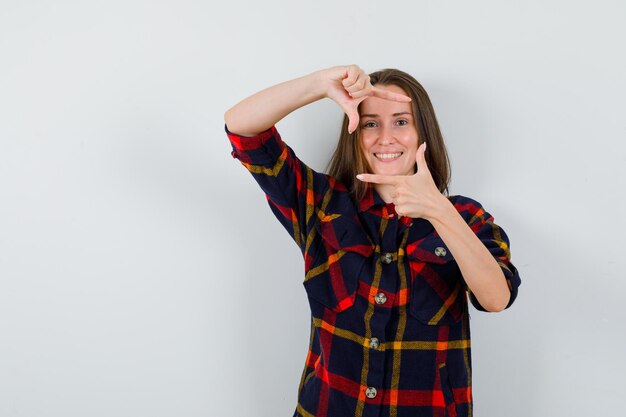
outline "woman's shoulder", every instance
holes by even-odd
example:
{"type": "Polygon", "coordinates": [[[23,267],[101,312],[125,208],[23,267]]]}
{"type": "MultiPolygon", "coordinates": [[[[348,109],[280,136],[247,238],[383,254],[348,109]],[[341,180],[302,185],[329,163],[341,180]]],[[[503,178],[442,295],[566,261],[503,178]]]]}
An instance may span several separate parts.
{"type": "Polygon", "coordinates": [[[447,196],[448,200],[454,205],[457,206],[470,206],[481,207],[482,209],[482,205],[480,202],[475,199],[468,196],[462,195],[456,194],[458,195],[449,195],[447,196]]]}
{"type": "MultiPolygon", "coordinates": [[[[478,218],[485,218],[485,214],[486,212],[481,203],[475,199],[464,195],[450,195],[446,197],[453,205],[459,214],[469,223],[473,222],[478,218]]],[[[490,216],[487,212],[487,217],[491,217],[490,216]]]]}

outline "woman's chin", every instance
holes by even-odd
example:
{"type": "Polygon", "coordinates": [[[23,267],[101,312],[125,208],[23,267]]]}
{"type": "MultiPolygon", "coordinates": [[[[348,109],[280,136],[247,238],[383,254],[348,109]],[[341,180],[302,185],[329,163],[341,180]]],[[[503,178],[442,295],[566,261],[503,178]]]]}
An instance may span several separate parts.
{"type": "Polygon", "coordinates": [[[390,176],[403,175],[402,171],[398,169],[375,169],[374,172],[375,174],[382,175],[390,176]]]}

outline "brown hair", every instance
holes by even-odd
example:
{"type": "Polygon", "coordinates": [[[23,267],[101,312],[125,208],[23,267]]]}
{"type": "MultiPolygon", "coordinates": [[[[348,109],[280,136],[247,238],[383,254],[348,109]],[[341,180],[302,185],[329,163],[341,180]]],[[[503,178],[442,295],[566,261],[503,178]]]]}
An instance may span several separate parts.
{"type": "MultiPolygon", "coordinates": [[[[412,100],[412,108],[418,135],[418,146],[425,141],[428,145],[425,156],[427,164],[437,187],[442,194],[447,194],[450,178],[450,164],[445,145],[429,96],[421,84],[412,76],[402,71],[395,69],[384,69],[369,74],[371,85],[395,85],[401,88],[412,100]]],[[[359,139],[361,131],[360,124],[352,134],[348,133],[348,118],[345,114],[337,146],[329,162],[327,169],[328,174],[344,184],[348,189],[354,201],[358,202],[364,197],[367,189],[367,184],[356,179],[355,176],[360,173],[371,173],[371,169],[362,152],[359,139]]]]}

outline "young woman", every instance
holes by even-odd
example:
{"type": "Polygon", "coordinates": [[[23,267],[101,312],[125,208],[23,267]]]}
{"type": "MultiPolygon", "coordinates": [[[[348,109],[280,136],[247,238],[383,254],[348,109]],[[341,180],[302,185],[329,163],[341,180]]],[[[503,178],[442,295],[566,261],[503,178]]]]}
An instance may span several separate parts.
{"type": "Polygon", "coordinates": [[[311,340],[298,392],[298,402],[294,416],[310,417],[387,416],[472,416],[470,334],[467,296],[478,310],[497,312],[509,307],[516,298],[520,277],[510,260],[509,238],[477,201],[464,196],[448,196],[449,164],[445,146],[428,94],[411,75],[391,68],[368,75],[356,65],[328,68],[268,88],[241,101],[225,113],[226,130],[233,148],[232,156],[240,160],[265,192],[271,209],[302,250],[305,267],[304,285],[311,309],[311,340]],[[322,98],[332,98],[345,113],[341,137],[329,166],[329,175],[312,171],[282,140],[274,125],[292,111],[322,98]]]}

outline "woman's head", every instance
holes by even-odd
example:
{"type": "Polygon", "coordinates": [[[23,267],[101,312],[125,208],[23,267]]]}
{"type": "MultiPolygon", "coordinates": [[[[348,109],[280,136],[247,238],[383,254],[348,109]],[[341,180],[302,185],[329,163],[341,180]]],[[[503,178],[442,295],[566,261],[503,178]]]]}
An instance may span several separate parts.
{"type": "Polygon", "coordinates": [[[415,154],[418,146],[426,141],[428,145],[426,152],[426,161],[434,181],[440,192],[447,193],[450,174],[450,165],[445,146],[430,99],[421,84],[410,75],[397,69],[386,69],[369,74],[371,85],[407,95],[413,100],[409,103],[401,103],[370,96],[359,105],[360,118],[358,127],[352,134],[348,133],[348,119],[345,115],[342,129],[337,147],[329,163],[328,173],[348,187],[355,201],[359,201],[366,193],[367,185],[354,177],[359,173],[371,173],[391,175],[407,175],[415,172],[415,154]]]}

